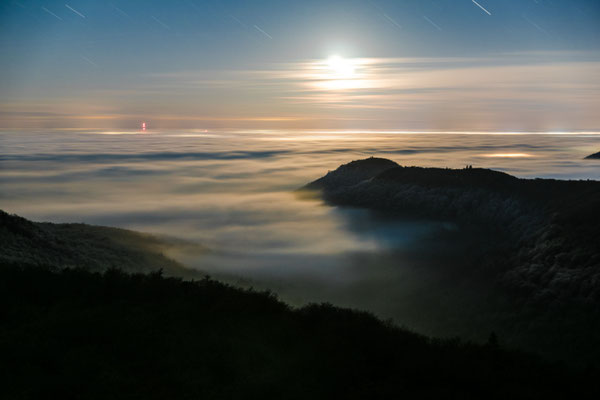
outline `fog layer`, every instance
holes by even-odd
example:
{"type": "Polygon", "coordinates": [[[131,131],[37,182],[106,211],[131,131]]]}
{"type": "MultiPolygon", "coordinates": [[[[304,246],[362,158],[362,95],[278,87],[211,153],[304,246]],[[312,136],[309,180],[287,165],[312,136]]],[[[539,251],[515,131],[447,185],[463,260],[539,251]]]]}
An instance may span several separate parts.
{"type": "Polygon", "coordinates": [[[25,131],[0,131],[0,208],[36,221],[77,222],[114,226],[181,238],[201,244],[210,250],[201,254],[175,248],[168,254],[189,266],[240,284],[272,289],[294,305],[318,300],[365,309],[425,333],[469,336],[460,320],[467,315],[476,316],[480,308],[472,301],[487,289],[462,286],[456,270],[478,262],[484,250],[471,245],[468,234],[447,221],[419,221],[389,220],[361,210],[331,208],[316,200],[298,198],[292,191],[346,162],[370,156],[387,157],[403,165],[461,167],[468,165],[497,169],[522,177],[549,177],[571,179],[600,179],[599,163],[582,159],[597,150],[600,136],[596,134],[472,134],[312,131],[226,131],[208,132],[188,130],[163,132],[25,131]]]}

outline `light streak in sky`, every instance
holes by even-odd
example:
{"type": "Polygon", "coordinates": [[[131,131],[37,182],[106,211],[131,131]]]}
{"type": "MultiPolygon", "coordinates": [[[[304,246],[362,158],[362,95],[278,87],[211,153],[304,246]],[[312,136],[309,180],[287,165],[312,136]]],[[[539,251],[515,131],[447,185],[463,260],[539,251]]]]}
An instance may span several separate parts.
{"type": "Polygon", "coordinates": [[[426,16],[423,16],[423,18],[433,26],[440,31],[442,31],[442,29],[430,19],[426,16]]]}
{"type": "Polygon", "coordinates": [[[247,25],[245,24],[240,20],[236,17],[232,15],[228,15],[241,26],[245,28],[247,28],[247,25]]]}
{"type": "Polygon", "coordinates": [[[472,2],[486,13],[491,16],[492,14],[486,9],[476,1],[474,0],[472,0],[472,2]]]}
{"type": "Polygon", "coordinates": [[[76,14],[85,19],[86,18],[85,15],[84,15],[67,4],[65,4],[66,9],[67,8],[76,14]]]}
{"type": "Polygon", "coordinates": [[[548,32],[542,28],[537,24],[530,19],[525,15],[521,16],[529,23],[536,28],[536,29],[545,34],[548,34],[548,32]]]}
{"type": "Polygon", "coordinates": [[[129,14],[128,14],[124,11],[118,7],[114,6],[113,7],[113,8],[122,15],[126,17],[130,18],[129,14]]]}
{"type": "Polygon", "coordinates": [[[170,27],[164,23],[156,17],[155,16],[152,16],[150,17],[154,20],[166,29],[170,30],[170,27]]]}
{"type": "Polygon", "coordinates": [[[45,7],[41,7],[44,11],[58,19],[62,21],[62,18],[52,12],[46,8],[45,7]]]}
{"type": "Polygon", "coordinates": [[[87,62],[95,67],[97,67],[99,66],[88,58],[84,56],[81,56],[81,58],[87,62]]]}
{"type": "Polygon", "coordinates": [[[254,25],[254,28],[258,30],[260,32],[266,36],[270,39],[272,39],[274,38],[259,27],[256,25],[254,25]]]}
{"type": "Polygon", "coordinates": [[[399,28],[402,29],[402,26],[399,24],[392,18],[386,14],[385,13],[381,15],[389,21],[394,25],[399,28]]]}

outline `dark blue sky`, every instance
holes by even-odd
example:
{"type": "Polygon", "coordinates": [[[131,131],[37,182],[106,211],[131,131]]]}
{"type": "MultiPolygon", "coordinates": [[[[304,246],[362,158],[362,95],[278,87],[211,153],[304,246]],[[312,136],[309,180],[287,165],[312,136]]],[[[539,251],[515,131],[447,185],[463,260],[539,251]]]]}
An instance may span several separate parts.
{"type": "MultiPolygon", "coordinates": [[[[106,101],[121,102],[126,98],[127,115],[134,119],[154,112],[161,101],[180,104],[196,103],[198,107],[187,107],[182,115],[225,115],[222,108],[205,107],[190,94],[188,82],[163,81],[166,75],[202,70],[202,82],[240,81],[221,75],[226,71],[285,69],[283,65],[321,59],[337,54],[349,59],[370,58],[431,58],[433,63],[448,58],[489,58],[494,65],[530,63],[534,53],[536,63],[542,62],[595,61],[600,51],[600,0],[481,0],[476,3],[471,0],[412,0],[380,1],[358,0],[330,1],[284,1],[114,0],[110,1],[94,0],[5,0],[0,3],[0,82],[2,115],[43,111],[58,114],[112,114],[120,110],[109,110],[106,101]],[[84,102],[86,92],[93,97],[89,109],[73,110],[73,104],[84,102]],[[136,90],[147,87],[152,84],[155,96],[150,100],[136,90]],[[126,90],[127,94],[109,94],[107,90],[126,90]],[[520,53],[527,55],[519,60],[515,59],[520,53]]],[[[268,106],[273,99],[260,91],[235,93],[231,87],[219,92],[210,84],[207,90],[216,101],[226,102],[230,98],[236,109],[229,115],[250,118],[254,108],[239,103],[239,99],[254,97],[268,106]]],[[[299,111],[292,108],[277,110],[276,114],[297,116],[299,111]]],[[[288,97],[290,90],[283,87],[278,98],[288,97]]]]}

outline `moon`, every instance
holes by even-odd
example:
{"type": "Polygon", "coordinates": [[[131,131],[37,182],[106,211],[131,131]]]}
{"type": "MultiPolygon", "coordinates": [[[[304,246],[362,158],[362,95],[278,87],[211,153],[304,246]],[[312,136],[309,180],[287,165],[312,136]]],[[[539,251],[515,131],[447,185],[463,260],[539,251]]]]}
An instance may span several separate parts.
{"type": "Polygon", "coordinates": [[[332,55],[328,57],[326,63],[327,69],[328,69],[332,79],[350,79],[354,76],[356,68],[352,60],[344,58],[338,55],[332,55]]]}

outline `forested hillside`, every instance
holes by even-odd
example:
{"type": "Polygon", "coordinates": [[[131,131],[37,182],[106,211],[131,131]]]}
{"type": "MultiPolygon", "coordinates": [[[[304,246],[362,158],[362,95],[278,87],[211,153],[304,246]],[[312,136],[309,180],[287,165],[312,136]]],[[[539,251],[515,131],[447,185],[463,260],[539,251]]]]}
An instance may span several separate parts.
{"type": "Polygon", "coordinates": [[[600,268],[600,181],[565,181],[550,179],[520,179],[501,172],[479,168],[452,169],[403,167],[387,159],[369,158],[348,163],[307,185],[301,190],[317,192],[330,205],[366,208],[390,218],[451,221],[459,228],[439,239],[450,243],[469,244],[476,256],[465,253],[460,270],[455,271],[455,284],[465,285],[473,293],[478,293],[480,287],[493,287],[470,302],[488,301],[491,305],[484,313],[488,325],[495,326],[515,345],[576,362],[593,363],[600,354],[600,268]]]}
{"type": "Polygon", "coordinates": [[[7,399],[59,398],[64,399],[151,399],[224,398],[329,399],[333,398],[386,399],[410,395],[419,398],[479,398],[500,399],[595,398],[598,379],[594,370],[574,370],[498,346],[493,336],[487,345],[474,345],[456,340],[434,340],[387,324],[366,313],[338,308],[324,304],[292,309],[276,299],[274,294],[240,290],[208,279],[193,282],[163,277],[159,274],[131,275],[112,269],[103,273],[66,269],[54,272],[44,268],[2,263],[0,269],[0,397],[7,399]]]}
{"type": "Polygon", "coordinates": [[[119,268],[129,272],[151,272],[162,269],[166,275],[201,278],[202,274],[184,267],[184,266],[163,254],[172,246],[194,247],[193,250],[200,253],[206,249],[176,239],[162,238],[147,234],[116,228],[72,223],[66,224],[38,223],[0,210],[0,261],[10,263],[15,262],[54,268],[79,267],[94,271],[102,271],[112,268],[119,268]]]}

